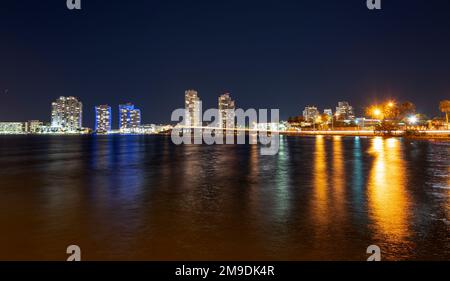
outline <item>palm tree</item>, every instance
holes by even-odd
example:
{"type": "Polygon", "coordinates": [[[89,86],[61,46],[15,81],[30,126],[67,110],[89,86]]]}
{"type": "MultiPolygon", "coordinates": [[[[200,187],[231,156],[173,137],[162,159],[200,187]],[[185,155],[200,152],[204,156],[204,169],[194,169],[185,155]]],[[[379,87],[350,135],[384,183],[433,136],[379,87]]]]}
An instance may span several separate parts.
{"type": "Polygon", "coordinates": [[[443,100],[442,102],[441,100],[439,107],[441,111],[442,112],[446,114],[446,124],[447,130],[449,127],[449,119],[448,115],[450,111],[450,100],[443,100]]]}
{"type": "Polygon", "coordinates": [[[416,110],[416,105],[411,102],[407,101],[405,102],[400,104],[398,110],[398,116],[400,120],[402,120],[406,118],[410,115],[415,114],[416,110]]]}

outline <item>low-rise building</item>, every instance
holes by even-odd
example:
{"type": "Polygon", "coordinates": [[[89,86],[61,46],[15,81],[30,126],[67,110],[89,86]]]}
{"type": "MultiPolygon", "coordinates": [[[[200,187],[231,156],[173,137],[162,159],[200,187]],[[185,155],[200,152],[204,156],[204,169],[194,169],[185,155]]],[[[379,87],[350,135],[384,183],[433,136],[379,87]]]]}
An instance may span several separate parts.
{"type": "Polygon", "coordinates": [[[0,134],[22,134],[26,133],[26,126],[24,122],[0,122],[0,134]]]}
{"type": "Polygon", "coordinates": [[[26,122],[26,132],[29,133],[34,134],[39,133],[42,126],[43,126],[43,122],[42,122],[38,120],[30,120],[26,122]]]}

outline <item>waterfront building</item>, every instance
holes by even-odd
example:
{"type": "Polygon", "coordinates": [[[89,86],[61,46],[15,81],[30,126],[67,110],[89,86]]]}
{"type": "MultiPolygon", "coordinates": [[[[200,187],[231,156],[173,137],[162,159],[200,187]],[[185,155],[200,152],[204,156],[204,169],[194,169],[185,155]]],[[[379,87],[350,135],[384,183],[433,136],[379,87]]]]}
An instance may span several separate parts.
{"type": "Polygon", "coordinates": [[[119,128],[121,132],[123,132],[127,133],[136,130],[140,127],[141,123],[141,113],[140,109],[136,108],[132,103],[126,103],[128,104],[123,104],[119,105],[119,128]]]}
{"type": "Polygon", "coordinates": [[[52,134],[57,133],[56,129],[54,128],[52,128],[51,123],[46,123],[42,125],[38,128],[40,134],[52,134]]]}
{"type": "Polygon", "coordinates": [[[268,123],[254,123],[253,126],[252,130],[265,131],[283,131],[283,132],[288,130],[288,122],[270,122],[268,123]]]}
{"type": "Polygon", "coordinates": [[[185,126],[189,127],[191,126],[198,127],[202,125],[201,117],[202,113],[201,105],[201,101],[196,90],[188,90],[186,91],[185,92],[185,126]]]}
{"type": "Polygon", "coordinates": [[[234,128],[235,126],[235,101],[231,99],[230,95],[229,93],[225,93],[221,95],[220,95],[218,99],[219,121],[219,127],[222,128],[234,128]]]}
{"type": "Polygon", "coordinates": [[[43,122],[42,122],[38,120],[30,120],[25,123],[26,125],[25,131],[28,133],[32,133],[32,134],[40,132],[41,127],[43,126],[43,122]]]}
{"type": "Polygon", "coordinates": [[[355,118],[353,107],[349,105],[349,103],[345,101],[341,101],[343,102],[338,102],[338,106],[336,108],[336,119],[342,121],[353,121],[355,118]]]}
{"type": "Polygon", "coordinates": [[[61,96],[56,101],[52,103],[51,124],[52,127],[57,130],[67,132],[74,132],[80,130],[82,127],[82,103],[76,98],[71,96],[67,97],[61,96]]]}
{"type": "Polygon", "coordinates": [[[157,127],[155,129],[157,134],[158,133],[162,133],[167,132],[173,129],[173,126],[169,124],[160,124],[155,126],[157,127]]]}
{"type": "Polygon", "coordinates": [[[101,105],[95,107],[95,132],[100,133],[107,133],[111,132],[111,126],[112,120],[111,107],[107,105],[101,105]]]}
{"type": "Polygon", "coordinates": [[[25,127],[26,127],[25,123],[21,122],[0,122],[0,134],[22,134],[26,132],[25,127]]]}
{"type": "Polygon", "coordinates": [[[303,112],[303,116],[306,122],[313,123],[314,123],[318,116],[319,118],[320,114],[320,113],[316,106],[306,106],[303,112]]]}
{"type": "Polygon", "coordinates": [[[139,134],[156,134],[156,125],[154,124],[143,124],[145,125],[140,125],[135,131],[134,129],[134,133],[139,134]]]}
{"type": "Polygon", "coordinates": [[[380,120],[376,119],[370,119],[362,117],[360,118],[355,118],[355,124],[361,129],[373,129],[378,125],[380,124],[380,120]]]}

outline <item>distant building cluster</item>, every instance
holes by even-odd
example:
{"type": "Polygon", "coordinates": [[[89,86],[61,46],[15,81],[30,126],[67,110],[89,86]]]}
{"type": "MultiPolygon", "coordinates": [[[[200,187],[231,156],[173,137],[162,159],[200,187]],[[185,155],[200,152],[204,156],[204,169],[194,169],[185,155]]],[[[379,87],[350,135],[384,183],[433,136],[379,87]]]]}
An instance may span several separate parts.
{"type": "Polygon", "coordinates": [[[334,116],[332,109],[324,109],[323,116],[320,112],[316,106],[306,106],[303,112],[304,121],[310,123],[316,123],[323,122],[325,118],[333,118],[333,116],[340,121],[350,122],[355,120],[355,116],[352,105],[351,107],[348,102],[344,101],[338,102],[334,116]]]}
{"type": "Polygon", "coordinates": [[[61,96],[51,104],[51,120],[48,124],[38,120],[32,120],[25,122],[0,122],[0,134],[86,134],[90,133],[105,134],[117,133],[126,134],[155,134],[170,131],[173,126],[169,125],[141,124],[141,111],[131,103],[127,103],[119,105],[118,116],[118,124],[119,130],[112,130],[112,108],[108,105],[101,105],[95,106],[95,126],[93,132],[91,129],[83,127],[83,104],[76,97],[70,96],[67,97],[61,96]]]}
{"type": "Polygon", "coordinates": [[[335,126],[334,122],[340,122],[346,124],[350,124],[356,122],[354,110],[352,106],[348,102],[344,101],[340,101],[337,106],[335,112],[330,108],[325,108],[322,113],[320,111],[317,106],[309,105],[305,107],[302,113],[302,120],[297,120],[301,127],[311,127],[315,128],[317,124],[325,125],[329,125],[331,127],[335,126]]]}

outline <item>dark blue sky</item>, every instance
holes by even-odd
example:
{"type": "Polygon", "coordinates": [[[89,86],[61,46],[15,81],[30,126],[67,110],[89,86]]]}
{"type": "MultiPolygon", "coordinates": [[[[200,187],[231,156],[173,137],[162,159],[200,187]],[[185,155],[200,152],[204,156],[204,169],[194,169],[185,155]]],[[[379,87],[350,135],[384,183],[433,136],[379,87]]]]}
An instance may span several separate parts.
{"type": "Polygon", "coordinates": [[[339,100],[347,100],[360,111],[369,103],[391,97],[416,103],[418,110],[432,116],[439,114],[438,101],[450,97],[450,0],[383,0],[383,11],[368,11],[364,0],[310,0],[306,1],[266,0],[170,0],[152,1],[148,0],[118,1],[82,0],[83,11],[70,11],[66,9],[66,0],[39,1],[23,0],[3,0],[0,5],[0,121],[38,119],[50,121],[50,102],[60,95],[75,95],[85,104],[84,124],[92,127],[94,122],[93,107],[97,104],[110,104],[116,117],[118,103],[131,101],[141,108],[144,123],[168,122],[173,109],[183,106],[184,90],[190,88],[197,89],[206,107],[216,107],[218,94],[229,90],[240,108],[279,108],[283,119],[300,113],[304,106],[310,104],[334,108],[339,100]]]}

